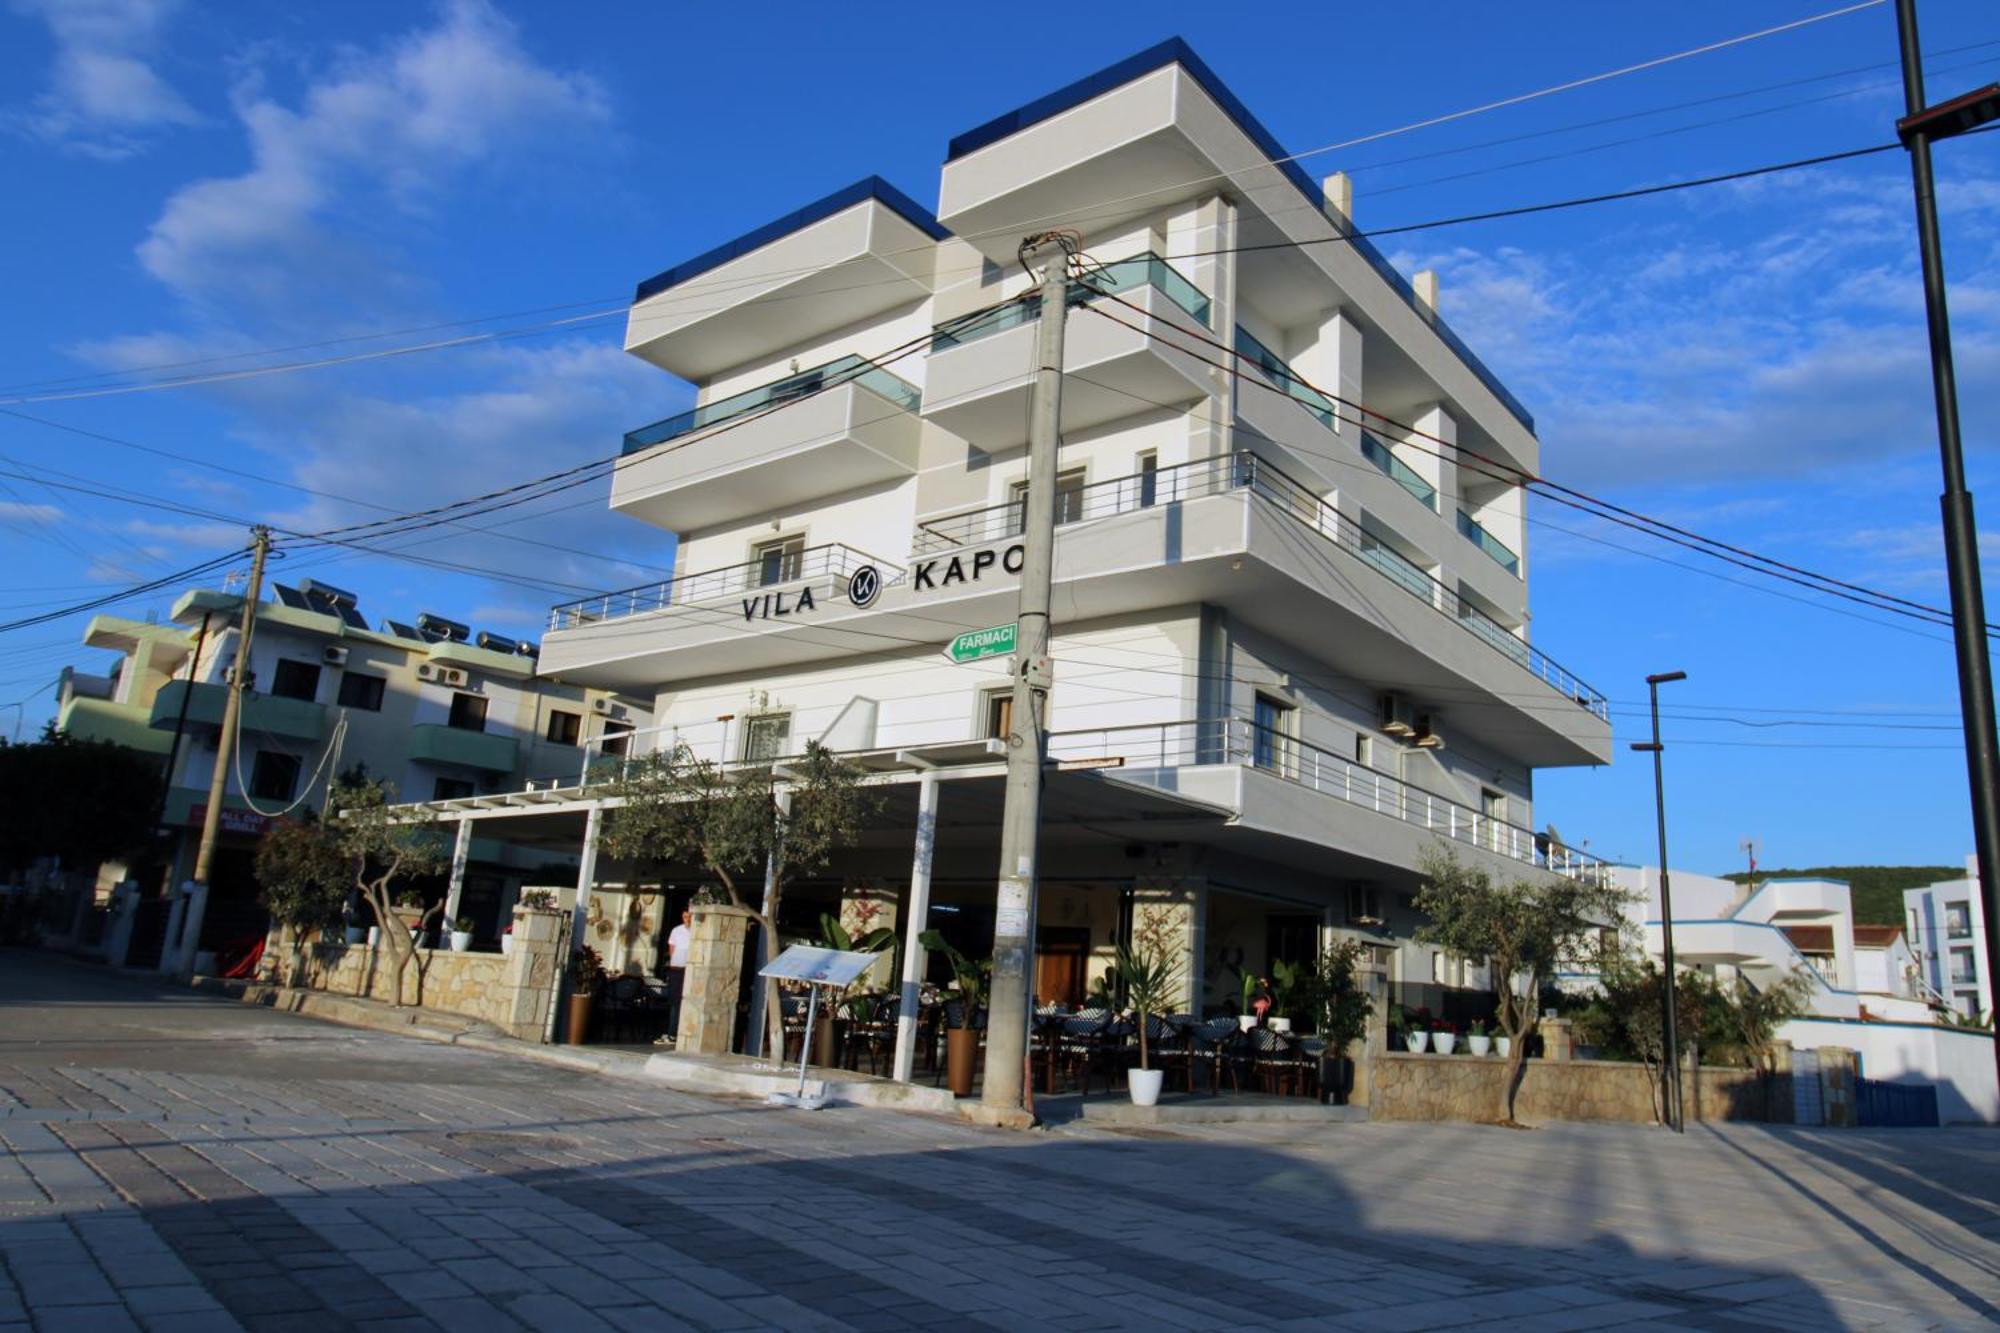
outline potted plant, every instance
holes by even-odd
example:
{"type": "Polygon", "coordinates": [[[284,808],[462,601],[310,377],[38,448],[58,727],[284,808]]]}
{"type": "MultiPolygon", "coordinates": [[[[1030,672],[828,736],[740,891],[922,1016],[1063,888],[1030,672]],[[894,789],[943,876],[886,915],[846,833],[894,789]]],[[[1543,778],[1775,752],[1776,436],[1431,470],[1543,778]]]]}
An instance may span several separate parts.
{"type": "Polygon", "coordinates": [[[1403,1028],[1407,1049],[1412,1053],[1423,1053],[1429,1049],[1431,1021],[1427,1009],[1420,1009],[1413,1014],[1405,1009],[1403,1017],[1403,1028]]]}
{"type": "Polygon", "coordinates": [[[1470,1053],[1476,1056],[1484,1056],[1488,1054],[1492,1043],[1486,1024],[1483,1020],[1474,1020],[1470,1025],[1467,1036],[1467,1041],[1470,1053]]]}
{"type": "Polygon", "coordinates": [[[1311,974],[1308,966],[1280,959],[1272,961],[1270,989],[1273,1001],[1266,1017],[1266,1026],[1279,1033],[1289,1033],[1292,1029],[1292,1014],[1304,1009],[1311,974]]]}
{"type": "Polygon", "coordinates": [[[1141,938],[1131,944],[1122,943],[1117,946],[1114,966],[1126,990],[1128,1001],[1136,1012],[1139,1043],[1139,1066],[1128,1074],[1128,1090],[1133,1105],[1145,1107],[1157,1105],[1165,1073],[1150,1066],[1149,1025],[1151,1016],[1169,1008],[1179,995],[1179,968],[1157,941],[1141,938]]]}
{"type": "Polygon", "coordinates": [[[450,947],[453,952],[467,952],[471,949],[474,925],[471,917],[461,916],[453,921],[450,936],[450,947]]]}
{"type": "Polygon", "coordinates": [[[992,965],[990,960],[972,960],[964,956],[936,930],[926,930],[918,938],[923,949],[944,952],[958,984],[960,1008],[960,1026],[947,1029],[947,1082],[955,1095],[967,1096],[971,1094],[979,1042],[978,1017],[984,1006],[992,965]]]}
{"type": "Polygon", "coordinates": [[[502,928],[499,940],[501,952],[503,957],[510,954],[514,927],[510,922],[502,928]]]}
{"type": "Polygon", "coordinates": [[[566,1038],[567,1044],[585,1044],[590,1014],[596,992],[604,977],[604,971],[601,956],[587,944],[575,952],[566,967],[566,974],[570,989],[566,1038]]]}
{"type": "MultiPolygon", "coordinates": [[[[820,946],[827,949],[844,952],[883,953],[893,947],[896,937],[893,928],[877,927],[852,933],[832,913],[822,913],[820,919],[820,946]]],[[[826,1004],[821,1007],[814,1035],[815,1050],[818,1057],[813,1063],[830,1066],[836,1062],[836,1005],[826,1004]]],[[[859,981],[845,995],[858,997],[848,1001],[850,1020],[857,1022],[868,1022],[866,1015],[873,1005],[858,996],[865,994],[865,985],[859,981]]]]}
{"type": "Polygon", "coordinates": [[[1315,1024],[1324,1044],[1320,1057],[1320,1084],[1322,1097],[1338,1105],[1346,1105],[1352,1090],[1355,1070],[1348,1049],[1364,1038],[1375,1001],[1357,985],[1356,969],[1363,946],[1355,940],[1341,940],[1322,951],[1311,992],[1315,1008],[1315,1024]]]}
{"type": "Polygon", "coordinates": [[[545,911],[555,911],[558,907],[555,893],[548,889],[528,889],[521,892],[517,900],[516,907],[522,909],[545,911]]]}
{"type": "Polygon", "coordinates": [[[1499,1033],[1494,1037],[1495,1053],[1502,1058],[1507,1058],[1511,1056],[1512,1038],[1504,1033],[1499,1033]]]}
{"type": "Polygon", "coordinates": [[[1431,1033],[1433,1049],[1440,1054],[1452,1054],[1455,1048],[1457,1037],[1456,1029],[1451,1023],[1439,1020],[1433,1024],[1431,1033]]]}
{"type": "Polygon", "coordinates": [[[410,931],[413,945],[423,947],[425,940],[424,923],[429,917],[423,894],[415,888],[406,888],[397,895],[394,905],[396,915],[410,931]]]}

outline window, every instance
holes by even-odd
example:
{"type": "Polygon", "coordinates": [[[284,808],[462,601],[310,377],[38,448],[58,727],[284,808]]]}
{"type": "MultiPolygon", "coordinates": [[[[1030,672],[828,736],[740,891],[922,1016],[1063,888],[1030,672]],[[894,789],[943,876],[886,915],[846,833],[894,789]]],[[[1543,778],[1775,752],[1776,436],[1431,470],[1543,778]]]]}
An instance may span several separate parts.
{"type": "Polygon", "coordinates": [[[1366,733],[1357,731],[1354,744],[1353,757],[1355,764],[1365,767],[1373,767],[1373,738],[1366,733]]]}
{"type": "Polygon", "coordinates": [[[1295,757],[1291,732],[1295,708],[1280,700],[1259,693],[1255,700],[1252,733],[1252,761],[1255,766],[1274,771],[1291,771],[1295,757]]]}
{"type": "Polygon", "coordinates": [[[471,780],[460,778],[440,777],[435,780],[432,799],[438,801],[468,798],[474,795],[474,785],[471,780]]]}
{"type": "Polygon", "coordinates": [[[1139,503],[1141,507],[1151,507],[1157,502],[1158,456],[1156,452],[1149,451],[1139,455],[1139,503]]]}
{"type": "Polygon", "coordinates": [[[604,755],[621,756],[627,754],[633,727],[626,723],[607,721],[600,735],[600,753],[604,755]]]}
{"type": "Polygon", "coordinates": [[[560,710],[550,710],[545,735],[548,742],[564,745],[576,745],[580,736],[581,724],[581,714],[560,710]]]}
{"type": "Polygon", "coordinates": [[[1971,984],[1976,983],[1977,979],[1972,950],[1968,948],[1953,948],[1950,952],[1950,983],[1954,985],[1971,984]]]}
{"type": "Polygon", "coordinates": [[[339,706],[369,711],[381,711],[386,687],[386,678],[352,671],[343,673],[339,685],[337,698],[339,706]]]}
{"type": "Polygon", "coordinates": [[[1969,903],[1965,902],[1947,903],[1945,909],[1946,931],[1947,936],[1954,939],[1969,938],[1971,934],[1969,903]]]}
{"type": "Polygon", "coordinates": [[[768,586],[797,580],[802,576],[803,568],[804,539],[801,535],[760,544],[755,549],[759,586],[768,586]]]}
{"type": "Polygon", "coordinates": [[[451,728],[475,731],[485,731],[488,702],[484,696],[459,692],[454,692],[448,722],[451,728]]]}
{"type": "Polygon", "coordinates": [[[1485,845],[1494,850],[1500,850],[1505,844],[1505,827],[1508,811],[1507,797],[1503,793],[1489,789],[1481,789],[1481,811],[1484,817],[1485,845]]]}
{"type": "MultiPolygon", "coordinates": [[[[1058,526],[1080,520],[1083,516],[1085,469],[1074,469],[1059,473],[1056,482],[1055,521],[1058,526]]],[[[1012,521],[1010,525],[1010,535],[1018,535],[1025,530],[1028,483],[1024,480],[1013,483],[1011,490],[1012,521]]]]}
{"type": "Polygon", "coordinates": [[[983,698],[984,736],[990,739],[1004,739],[1012,733],[1012,689],[988,692],[983,698]]]}
{"type": "Polygon", "coordinates": [[[1978,991],[1960,991],[1955,993],[1956,1006],[1964,1016],[1975,1018],[1980,1015],[1979,1004],[1980,997],[1978,991]]]}
{"type": "Polygon", "coordinates": [[[1347,892],[1347,917],[1350,924],[1378,926],[1384,921],[1381,912],[1379,888],[1372,884],[1358,883],[1349,885],[1347,892]]]}
{"type": "Polygon", "coordinates": [[[299,756],[272,751],[258,751],[253,764],[249,794],[255,799],[289,802],[296,792],[302,764],[299,756]]]}
{"type": "Polygon", "coordinates": [[[745,721],[742,758],[748,762],[763,762],[776,759],[787,753],[790,734],[790,716],[787,712],[748,717],[745,721]]]}
{"type": "Polygon", "coordinates": [[[1432,975],[1434,984],[1456,988],[1462,984],[1463,969],[1461,960],[1443,952],[1432,954],[1432,975]]]}
{"type": "Polygon", "coordinates": [[[281,659],[277,662],[270,693],[274,696],[310,702],[316,698],[321,668],[317,665],[288,659],[281,659]]]}

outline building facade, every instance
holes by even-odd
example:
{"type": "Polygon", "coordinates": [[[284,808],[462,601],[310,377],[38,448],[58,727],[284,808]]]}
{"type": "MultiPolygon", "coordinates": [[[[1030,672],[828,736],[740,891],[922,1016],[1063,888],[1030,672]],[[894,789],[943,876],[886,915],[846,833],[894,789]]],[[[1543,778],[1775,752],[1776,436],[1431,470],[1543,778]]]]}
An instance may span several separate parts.
{"type": "Polygon", "coordinates": [[[1986,944],[1985,919],[1975,860],[1968,857],[1966,878],[1906,891],[1904,901],[1910,939],[1925,986],[1932,995],[1965,1016],[1992,1020],[1994,1013],[1994,984],[1986,944]]]}
{"type": "MultiPolygon", "coordinates": [[[[161,824],[174,832],[174,854],[146,890],[152,896],[190,876],[215,764],[228,762],[225,805],[201,947],[211,949],[263,931],[251,867],[256,840],[271,819],[322,807],[336,777],[353,772],[388,782],[405,798],[445,800],[533,786],[577,785],[586,756],[618,748],[620,736],[647,726],[649,702],[538,675],[536,647],[429,615],[370,624],[350,594],[308,581],[297,588],[277,584],[257,612],[237,753],[224,759],[217,748],[227,682],[240,642],[242,594],[218,589],[193,589],[177,600],[165,624],[99,615],[86,628],[85,645],[121,654],[104,675],[65,670],[60,685],[57,729],[78,738],[115,741],[159,756],[168,773],[161,824]]],[[[472,847],[463,907],[484,937],[496,934],[520,882],[550,875],[549,853],[484,842],[472,847]]],[[[111,866],[102,875],[115,884],[125,867],[111,866]]]]}
{"type": "MultiPolygon", "coordinates": [[[[1522,476],[1540,466],[1532,417],[1437,315],[1435,282],[1403,278],[1352,227],[1344,179],[1312,181],[1185,45],[1172,41],[952,140],[933,212],[872,177],[641,283],[629,316],[626,349],[695,388],[695,407],[630,432],[611,490],[613,512],[679,535],[674,578],[554,607],[541,650],[545,670],[651,703],[653,726],[633,742],[729,763],[779,762],[815,740],[851,757],[882,797],[875,828],[824,880],[791,894],[780,932],[810,933],[817,914],[864,894],[877,924],[934,925],[970,954],[990,944],[1021,534],[1036,310],[1016,251],[1025,234],[1054,224],[1075,229],[1089,264],[1071,291],[1065,356],[1036,989],[1043,1001],[1080,1001],[1138,910],[1166,914],[1186,955],[1189,1007],[1216,1008],[1278,961],[1305,962],[1336,932],[1368,941],[1411,1003],[1439,1002],[1484,983],[1474,967],[1411,943],[1421,858],[1442,846],[1505,875],[1601,874],[1598,862],[1536,828],[1534,771],[1611,759],[1606,701],[1531,642],[1522,476]],[[929,886],[923,922],[908,919],[914,885],[929,886]]],[[[544,795],[531,802],[484,796],[439,807],[491,836],[575,847],[589,839],[597,797],[544,795]]]]}

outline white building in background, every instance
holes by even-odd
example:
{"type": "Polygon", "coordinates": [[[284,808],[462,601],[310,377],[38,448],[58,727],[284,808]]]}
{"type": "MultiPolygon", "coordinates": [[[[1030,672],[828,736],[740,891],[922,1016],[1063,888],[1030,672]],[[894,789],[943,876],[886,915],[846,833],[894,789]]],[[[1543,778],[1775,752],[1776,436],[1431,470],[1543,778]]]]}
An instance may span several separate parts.
{"type": "MultiPolygon", "coordinates": [[[[542,646],[545,670],[652,703],[656,729],[636,742],[738,763],[779,759],[816,740],[854,757],[883,790],[879,829],[822,883],[791,894],[783,927],[803,931],[856,884],[904,909],[913,879],[931,882],[931,922],[971,953],[991,940],[1009,658],[949,661],[940,650],[959,633],[1009,625],[1015,616],[1035,313],[1016,250],[1026,232],[1069,226],[1099,266],[1069,312],[1055,570],[1051,766],[1044,809],[1036,989],[1044,1000],[1080,1000],[1140,901],[1183,909],[1195,1006],[1217,1006],[1276,960],[1306,961],[1332,931],[1370,941],[1414,1004],[1479,984],[1476,968],[1409,942],[1420,856],[1440,843],[1507,874],[1599,875],[1600,863],[1535,830],[1535,770],[1610,761],[1606,700],[1532,643],[1521,475],[1540,467],[1533,418],[1439,317],[1433,278],[1406,279],[1351,228],[1345,179],[1311,180],[1186,46],[1174,40],[952,140],[933,212],[873,177],[642,282],[630,314],[626,350],[695,388],[695,407],[629,433],[610,499],[616,515],[679,534],[675,578],[554,607],[542,646]],[[913,860],[914,829],[935,808],[937,844],[913,860]],[[1473,466],[1452,441],[1498,464],[1473,466]]],[[[588,791],[451,801],[445,817],[481,820],[482,832],[577,846],[594,799],[588,791]]]]}
{"type": "Polygon", "coordinates": [[[1904,900],[1909,932],[1923,982],[1931,994],[1967,1016],[1991,1018],[1994,1013],[1994,982],[1986,945],[1985,919],[1975,858],[1968,858],[1966,878],[1905,891],[1904,900]]]}

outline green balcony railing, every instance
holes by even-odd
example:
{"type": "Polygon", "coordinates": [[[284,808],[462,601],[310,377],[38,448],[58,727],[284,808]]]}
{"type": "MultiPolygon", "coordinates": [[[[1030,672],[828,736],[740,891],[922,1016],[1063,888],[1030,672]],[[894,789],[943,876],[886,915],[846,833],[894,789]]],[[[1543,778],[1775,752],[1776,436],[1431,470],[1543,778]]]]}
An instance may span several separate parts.
{"type": "Polygon", "coordinates": [[[1364,456],[1434,513],[1437,509],[1437,492],[1424,479],[1394,454],[1390,447],[1364,431],[1361,436],[1361,450],[1364,456]]]}
{"type": "Polygon", "coordinates": [[[1519,577],[1520,569],[1519,558],[1514,551],[1496,538],[1479,523],[1463,510],[1458,510],[1457,524],[1461,534],[1512,575],[1519,577]]]}
{"type": "Polygon", "coordinates": [[[1338,430],[1336,406],[1332,400],[1297,378],[1287,362],[1239,325],[1234,336],[1237,354],[1250,362],[1269,380],[1303,406],[1329,430],[1338,430]]]}
{"type": "MultiPolygon", "coordinates": [[[[1156,253],[1148,252],[1093,269],[1086,279],[1071,283],[1068,292],[1069,305],[1080,305],[1100,295],[1124,293],[1149,286],[1155,288],[1205,327],[1210,323],[1211,303],[1208,297],[1156,253]]],[[[1033,295],[971,318],[940,323],[933,332],[931,351],[939,352],[1036,321],[1039,317],[1039,297],[1033,295]]]]}
{"type": "Polygon", "coordinates": [[[694,408],[625,434],[622,454],[628,454],[678,438],[738,417],[849,383],[857,383],[895,404],[913,412],[919,409],[921,390],[859,355],[847,355],[819,366],[790,374],[783,379],[694,408]]]}

